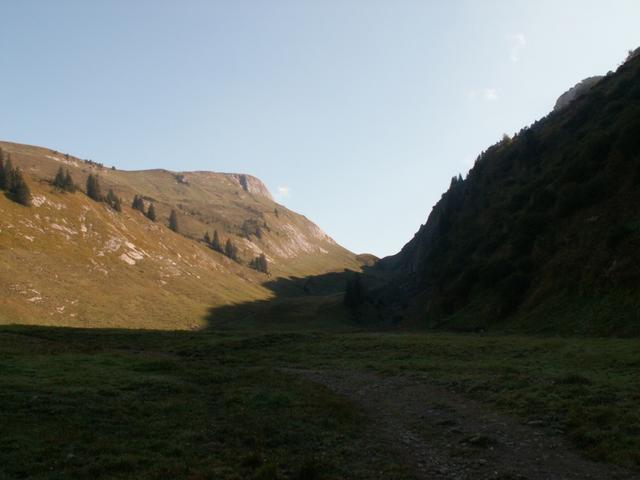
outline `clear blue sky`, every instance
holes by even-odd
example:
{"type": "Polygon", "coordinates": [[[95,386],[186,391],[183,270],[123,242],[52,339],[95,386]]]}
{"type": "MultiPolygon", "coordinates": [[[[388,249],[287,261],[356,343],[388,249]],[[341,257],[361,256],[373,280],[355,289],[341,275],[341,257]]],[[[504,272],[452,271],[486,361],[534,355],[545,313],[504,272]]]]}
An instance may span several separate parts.
{"type": "Polygon", "coordinates": [[[617,68],[629,49],[640,46],[640,0],[431,1],[419,0],[123,1],[7,0],[0,2],[0,139],[50,147],[124,169],[156,168],[245,172],[261,177],[283,204],[308,216],[342,244],[357,252],[370,252],[381,256],[397,252],[424,220],[454,174],[465,173],[478,153],[507,133],[512,133],[550,111],[557,96],[582,78],[617,68]]]}

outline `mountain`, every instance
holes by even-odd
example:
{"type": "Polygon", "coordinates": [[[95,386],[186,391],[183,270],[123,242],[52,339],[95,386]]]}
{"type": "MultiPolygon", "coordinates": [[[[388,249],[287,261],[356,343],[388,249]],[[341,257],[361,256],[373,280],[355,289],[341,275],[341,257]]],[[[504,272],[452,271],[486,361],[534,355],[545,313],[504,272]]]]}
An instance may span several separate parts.
{"type": "Polygon", "coordinates": [[[386,271],[394,279],[374,295],[377,303],[393,319],[412,325],[469,330],[500,329],[533,332],[640,335],[640,129],[640,57],[635,50],[618,70],[599,79],[583,82],[559,100],[560,107],[511,138],[506,137],[480,155],[466,177],[457,176],[413,238],[397,255],[380,260],[376,268],[386,271]]]}
{"type": "Polygon", "coordinates": [[[3,156],[22,169],[32,195],[30,208],[14,202],[0,194],[0,292],[0,323],[24,323],[68,326],[177,329],[202,327],[209,308],[270,298],[274,294],[265,284],[279,278],[302,277],[349,269],[359,269],[361,264],[355,255],[337,244],[308,219],[274,202],[268,190],[260,180],[249,175],[206,172],[173,172],[165,170],[123,171],[44,148],[0,141],[3,156]],[[60,166],[68,170],[76,184],[83,190],[90,174],[98,177],[104,195],[111,189],[122,199],[122,212],[117,212],[106,203],[93,201],[81,191],[65,193],[51,184],[60,166]],[[202,239],[206,232],[212,237],[216,230],[223,246],[229,238],[238,250],[238,262],[206,246],[202,239]],[[153,203],[157,216],[155,223],[130,206],[136,195],[142,198],[145,210],[153,203]],[[268,262],[269,276],[248,266],[262,253],[268,262]],[[180,234],[167,229],[171,210],[176,210],[180,234]]]}

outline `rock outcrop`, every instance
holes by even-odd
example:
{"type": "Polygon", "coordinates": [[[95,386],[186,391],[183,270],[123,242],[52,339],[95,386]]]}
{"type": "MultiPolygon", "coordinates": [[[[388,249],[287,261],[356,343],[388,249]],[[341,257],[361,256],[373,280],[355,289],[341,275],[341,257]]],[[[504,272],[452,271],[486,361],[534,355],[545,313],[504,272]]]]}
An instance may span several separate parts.
{"type": "Polygon", "coordinates": [[[557,100],[554,107],[554,111],[557,111],[565,107],[581,95],[585,94],[588,91],[604,77],[601,76],[592,76],[581,81],[560,96],[557,100]]]}

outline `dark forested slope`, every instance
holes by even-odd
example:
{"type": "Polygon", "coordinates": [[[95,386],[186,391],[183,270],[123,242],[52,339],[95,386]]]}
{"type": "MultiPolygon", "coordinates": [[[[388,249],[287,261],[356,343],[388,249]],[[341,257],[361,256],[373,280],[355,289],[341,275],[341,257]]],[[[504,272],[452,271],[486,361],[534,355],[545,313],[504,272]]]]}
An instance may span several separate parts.
{"type": "Polygon", "coordinates": [[[454,178],[449,189],[433,209],[426,223],[397,255],[381,260],[379,267],[392,271],[395,280],[380,292],[377,301],[405,322],[460,329],[512,328],[524,331],[634,335],[640,334],[640,56],[633,55],[614,73],[609,73],[581,96],[510,138],[506,137],[480,155],[466,178],[454,178]]]}

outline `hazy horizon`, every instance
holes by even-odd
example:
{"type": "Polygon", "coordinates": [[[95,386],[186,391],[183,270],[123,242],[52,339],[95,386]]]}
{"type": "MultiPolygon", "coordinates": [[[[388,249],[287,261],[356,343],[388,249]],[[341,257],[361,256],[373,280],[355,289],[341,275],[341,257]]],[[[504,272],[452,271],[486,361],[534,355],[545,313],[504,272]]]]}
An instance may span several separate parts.
{"type": "Polygon", "coordinates": [[[0,32],[1,103],[6,114],[0,120],[1,140],[40,145],[125,169],[207,170],[246,173],[262,179],[280,203],[307,216],[340,243],[356,253],[395,254],[414,234],[455,174],[466,172],[478,154],[507,133],[511,134],[550,112],[557,97],[583,78],[616,69],[629,50],[640,46],[640,2],[620,0],[604,4],[595,1],[539,2],[515,1],[471,2],[369,1],[333,2],[135,2],[114,1],[106,3],[24,1],[0,6],[6,22],[0,32]]]}

